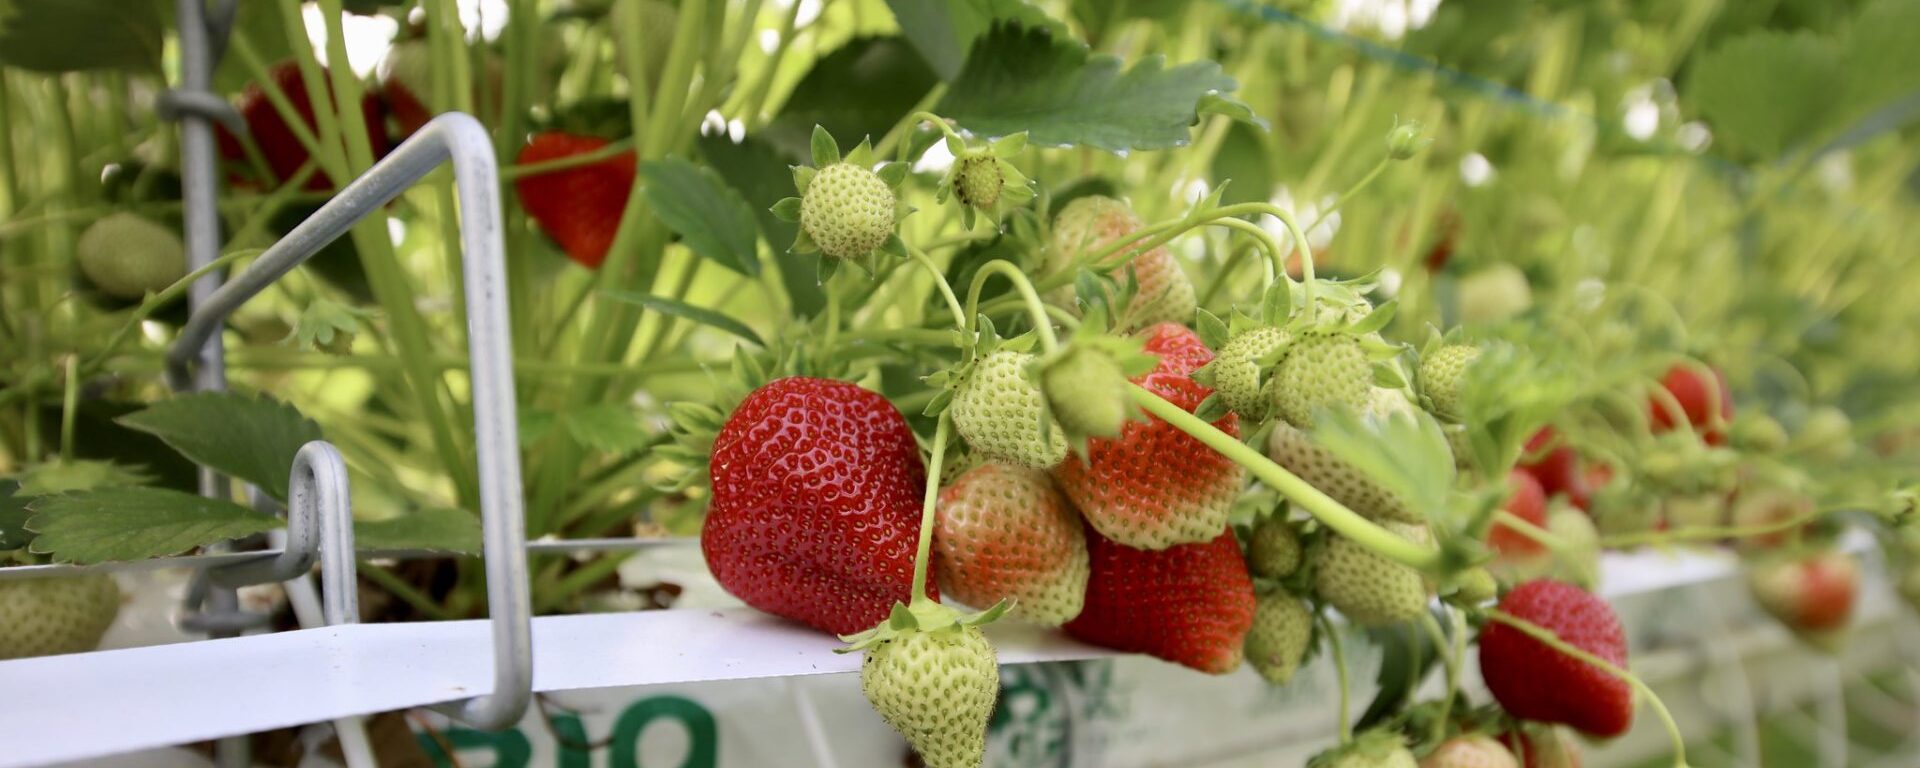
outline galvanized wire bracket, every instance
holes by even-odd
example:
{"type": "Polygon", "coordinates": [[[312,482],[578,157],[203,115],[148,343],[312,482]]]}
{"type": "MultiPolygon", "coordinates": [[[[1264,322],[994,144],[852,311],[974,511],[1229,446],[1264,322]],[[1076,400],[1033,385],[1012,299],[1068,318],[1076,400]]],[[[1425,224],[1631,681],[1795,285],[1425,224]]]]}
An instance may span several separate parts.
{"type": "Polygon", "coordinates": [[[470,364],[485,565],[495,658],[494,693],[449,706],[449,714],[478,728],[504,728],[518,721],[531,698],[530,617],[522,492],[497,164],[486,130],[468,114],[451,113],[439,115],[272,246],[244,272],[230,279],[195,309],[167,355],[167,375],[176,388],[194,381],[194,369],[229,314],[442,164],[451,160],[461,217],[461,250],[464,266],[470,364]]]}

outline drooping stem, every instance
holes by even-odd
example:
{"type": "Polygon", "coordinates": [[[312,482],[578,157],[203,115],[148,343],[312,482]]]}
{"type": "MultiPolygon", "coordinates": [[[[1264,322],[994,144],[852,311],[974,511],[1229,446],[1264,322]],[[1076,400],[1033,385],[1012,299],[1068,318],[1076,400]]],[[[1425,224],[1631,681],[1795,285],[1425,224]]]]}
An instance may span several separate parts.
{"type": "Polygon", "coordinates": [[[1313,255],[1305,233],[1299,226],[1294,216],[1286,210],[1271,204],[1257,204],[1259,212],[1271,215],[1280,220],[1289,232],[1295,248],[1301,255],[1303,294],[1303,302],[1306,306],[1306,317],[1310,323],[1316,317],[1315,296],[1315,264],[1313,255]]]}
{"type": "Polygon", "coordinates": [[[976,272],[969,289],[966,317],[970,327],[977,317],[980,293],[987,279],[995,274],[1001,274],[1011,282],[1023,301],[1038,334],[1044,351],[1051,353],[1057,350],[1058,344],[1045,306],[1031,282],[1017,266],[1003,259],[996,259],[980,267],[976,272]]]}
{"type": "Polygon", "coordinates": [[[1697,526],[1661,531],[1649,531],[1601,537],[1601,545],[1606,548],[1618,548],[1650,543],[1672,543],[1696,541],[1746,538],[1784,531],[1810,524],[1823,515],[1823,511],[1816,509],[1787,519],[1747,526],[1720,527],[1712,526],[1697,526]]]}
{"type": "Polygon", "coordinates": [[[968,324],[968,315],[961,305],[955,293],[942,272],[925,252],[908,244],[906,249],[910,257],[920,264],[931,276],[953,315],[956,329],[965,330],[968,324]]]}
{"type": "Polygon", "coordinates": [[[1308,225],[1309,230],[1316,228],[1326,221],[1347,202],[1372,183],[1392,162],[1392,158],[1388,156],[1381,159],[1369,172],[1353,185],[1339,195],[1333,204],[1318,213],[1314,221],[1308,225]]]}
{"type": "Polygon", "coordinates": [[[1328,645],[1332,662],[1335,668],[1338,691],[1338,706],[1336,714],[1337,732],[1340,744],[1344,745],[1352,742],[1353,738],[1350,716],[1350,681],[1342,644],[1336,627],[1323,615],[1317,617],[1328,645]]]}
{"type": "Polygon", "coordinates": [[[915,605],[931,602],[926,593],[926,584],[940,479],[951,425],[949,416],[943,412],[938,420],[932,446],[918,537],[910,599],[915,605]]]}
{"type": "Polygon", "coordinates": [[[1454,651],[1454,642],[1447,635],[1431,612],[1421,612],[1421,624],[1434,644],[1436,653],[1441,655],[1446,686],[1446,692],[1441,704],[1440,716],[1433,720],[1430,739],[1437,743],[1444,737],[1452,706],[1458,690],[1461,659],[1454,651]]]}
{"type": "Polygon", "coordinates": [[[1563,654],[1593,666],[1611,676],[1621,679],[1647,699],[1668,732],[1674,751],[1674,765],[1678,768],[1686,767],[1684,738],[1676,722],[1662,701],[1653,690],[1631,672],[1609,661],[1566,642],[1551,630],[1496,609],[1488,611],[1487,616],[1491,620],[1508,626],[1563,654]]]}
{"type": "Polygon", "coordinates": [[[1262,482],[1271,487],[1340,535],[1383,557],[1413,568],[1429,572],[1436,570],[1440,561],[1439,552],[1422,547],[1371,522],[1238,440],[1139,385],[1129,385],[1130,395],[1136,404],[1247,469],[1262,482]]]}

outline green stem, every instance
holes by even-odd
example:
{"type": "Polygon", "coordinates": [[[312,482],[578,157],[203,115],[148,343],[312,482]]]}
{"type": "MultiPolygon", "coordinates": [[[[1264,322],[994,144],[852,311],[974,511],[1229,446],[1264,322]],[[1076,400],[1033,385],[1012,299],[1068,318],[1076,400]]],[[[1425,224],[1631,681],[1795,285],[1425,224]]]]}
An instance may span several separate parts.
{"type": "Polygon", "coordinates": [[[953,315],[955,327],[964,331],[967,327],[969,316],[963,308],[944,274],[928,255],[918,248],[908,245],[906,249],[910,257],[920,264],[931,276],[953,315]]]}
{"type": "Polygon", "coordinates": [[[1460,657],[1453,652],[1454,645],[1431,612],[1422,611],[1421,616],[1421,625],[1434,644],[1436,653],[1441,654],[1446,687],[1446,693],[1442,701],[1440,715],[1433,721],[1430,737],[1431,741],[1437,744],[1443,739],[1459,684],[1460,657]]]}
{"type": "Polygon", "coordinates": [[[1045,352],[1052,353],[1058,349],[1058,342],[1044,304],[1030,281],[1014,264],[1003,259],[996,259],[980,267],[975,274],[969,290],[967,318],[969,322],[969,330],[977,317],[979,296],[986,280],[994,274],[1001,274],[1011,282],[1025,304],[1045,352]]]}
{"type": "Polygon", "coordinates": [[[1810,524],[1826,513],[1819,509],[1783,520],[1747,526],[1728,527],[1698,526],[1662,531],[1650,531],[1615,535],[1601,538],[1601,545],[1606,548],[1621,548],[1651,543],[1674,543],[1746,538],[1784,531],[1810,524]]]}
{"type": "Polygon", "coordinates": [[[1674,751],[1674,767],[1683,768],[1687,766],[1685,755],[1685,740],[1677,724],[1663,702],[1653,690],[1628,670],[1564,641],[1551,630],[1496,609],[1486,612],[1489,620],[1506,625],[1525,634],[1558,652],[1595,667],[1609,675],[1624,681],[1648,700],[1669,734],[1674,751]]]}
{"type": "Polygon", "coordinates": [[[1238,440],[1141,386],[1129,384],[1129,391],[1136,404],[1251,471],[1254,476],[1339,534],[1384,557],[1412,568],[1432,573],[1439,567],[1440,554],[1394,534],[1354,512],[1238,440]]]}
{"type": "Polygon", "coordinates": [[[907,117],[895,124],[874,148],[876,157],[886,157],[897,142],[900,148],[896,161],[908,162],[907,152],[913,142],[904,140],[905,136],[911,133],[914,126],[922,122],[930,122],[948,138],[964,144],[964,139],[955,132],[945,119],[927,110],[944,96],[946,89],[946,82],[936,84],[914,107],[907,117]]]}
{"type": "Polygon", "coordinates": [[[60,436],[60,459],[63,464],[72,463],[74,456],[74,438],[80,388],[78,370],[78,355],[67,355],[65,366],[66,378],[60,436]]]}
{"type": "Polygon", "coordinates": [[[1564,553],[1572,546],[1562,538],[1547,531],[1530,521],[1504,509],[1499,509],[1494,511],[1491,519],[1493,523],[1506,526],[1522,536],[1540,544],[1558,553],[1564,553]]]}
{"type": "Polygon", "coordinates": [[[431,597],[421,592],[411,584],[384,568],[370,563],[363,562],[357,573],[373,582],[408,604],[420,613],[433,620],[443,621],[458,618],[431,597]]]}
{"type": "Polygon", "coordinates": [[[1337,627],[1322,614],[1316,618],[1320,624],[1330,652],[1331,660],[1335,667],[1338,690],[1338,704],[1336,714],[1337,731],[1339,742],[1343,745],[1351,743],[1353,738],[1350,716],[1350,686],[1349,673],[1337,627]]]}
{"type": "Polygon", "coordinates": [[[1391,157],[1383,157],[1366,175],[1336,198],[1335,202],[1324,210],[1318,213],[1315,220],[1307,227],[1309,231],[1319,226],[1353,197],[1372,183],[1392,161],[1391,157]]]}
{"type": "Polygon", "coordinates": [[[923,503],[922,517],[920,522],[911,591],[911,600],[916,605],[931,602],[926,593],[926,584],[931,554],[932,537],[935,521],[940,478],[951,427],[951,418],[943,411],[938,420],[933,440],[923,503]]]}
{"type": "Polygon", "coordinates": [[[631,136],[610,143],[600,148],[588,152],[536,162],[518,165],[510,165],[500,169],[500,178],[504,181],[512,181],[522,178],[541,175],[593,164],[619,156],[633,151],[635,142],[631,136]]]}
{"type": "Polygon", "coordinates": [[[1262,228],[1246,220],[1235,218],[1225,218],[1217,221],[1218,225],[1250,234],[1268,256],[1268,266],[1264,273],[1263,288],[1270,286],[1277,277],[1286,275],[1285,255],[1280,249],[1277,242],[1262,228]]]}

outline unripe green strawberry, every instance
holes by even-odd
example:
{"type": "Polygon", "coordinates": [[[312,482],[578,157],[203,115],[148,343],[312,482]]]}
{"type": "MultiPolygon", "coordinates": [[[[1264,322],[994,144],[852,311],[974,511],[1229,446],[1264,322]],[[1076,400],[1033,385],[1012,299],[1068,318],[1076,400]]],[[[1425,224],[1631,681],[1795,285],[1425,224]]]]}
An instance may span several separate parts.
{"type": "Polygon", "coordinates": [[[1448,423],[1459,423],[1463,415],[1462,409],[1468,368],[1480,355],[1479,348],[1468,345],[1448,345],[1440,348],[1423,360],[1419,370],[1420,386],[1434,416],[1448,423]]]}
{"type": "Polygon", "coordinates": [[[1552,560],[1552,571],[1555,578],[1590,589],[1596,586],[1599,573],[1600,535],[1592,519],[1585,512],[1566,506],[1555,506],[1548,512],[1546,531],[1568,546],[1566,550],[1556,552],[1552,560]]]}
{"type": "MultiPolygon", "coordinates": [[[[1163,246],[1145,252],[1124,250],[1105,259],[1098,266],[1126,262],[1110,274],[1123,282],[1129,265],[1138,281],[1138,291],[1121,314],[1119,331],[1137,330],[1165,322],[1191,323],[1197,306],[1193,285],[1170,251],[1163,246]]],[[[1102,196],[1085,196],[1069,202],[1055,217],[1045,260],[1046,275],[1065,273],[1081,255],[1099,250],[1136,232],[1143,224],[1124,201],[1102,196]]],[[[1059,306],[1074,307],[1077,290],[1070,284],[1047,292],[1047,300],[1059,306]]]]}
{"type": "Polygon", "coordinates": [[[1268,439],[1267,454],[1273,461],[1345,506],[1371,519],[1416,523],[1424,521],[1418,512],[1363,472],[1315,442],[1309,434],[1286,423],[1276,422],[1268,439]]]}
{"type": "Polygon", "coordinates": [[[1826,461],[1840,461],[1849,457],[1855,449],[1855,444],[1851,421],[1846,412],[1829,404],[1812,408],[1802,423],[1799,431],[1790,443],[1796,451],[1803,452],[1815,459],[1826,461]]]}
{"type": "Polygon", "coordinates": [[[1293,425],[1304,429],[1312,427],[1314,412],[1324,409],[1345,408],[1357,412],[1367,407],[1372,395],[1372,368],[1358,338],[1346,333],[1312,332],[1302,335],[1293,342],[1273,372],[1273,413],[1293,425]]]}
{"type": "Polygon", "coordinates": [[[1000,168],[998,159],[990,155],[981,154],[962,157],[954,182],[953,193],[962,204],[981,209],[989,208],[998,202],[1005,178],[1000,168]]]}
{"type": "Polygon", "coordinates": [[[1046,471],[988,462],[969,471],[939,493],[933,543],[937,554],[933,564],[942,592],[969,605],[993,605],[1008,598],[1014,601],[1011,614],[1033,623],[1056,627],[1076,617],[1082,610],[1090,571],[1087,547],[1079,514],[1057,489],[1046,471]]]}
{"type": "Polygon", "coordinates": [[[1492,265],[1461,278],[1456,287],[1458,314],[1462,323],[1493,323],[1515,316],[1531,308],[1533,299],[1529,280],[1524,272],[1511,264],[1501,263],[1492,265]]]}
{"type": "Polygon", "coordinates": [[[1448,739],[1419,762],[1419,768],[1521,768],[1512,752],[1498,741],[1483,734],[1464,734],[1448,739]]]}
{"type": "MultiPolygon", "coordinates": [[[[1316,594],[1357,624],[1371,626],[1390,624],[1417,617],[1428,605],[1427,586],[1420,572],[1379,555],[1344,537],[1333,535],[1314,556],[1314,583],[1316,594]]],[[[1382,527],[1408,541],[1423,543],[1426,539],[1425,527],[1386,522],[1382,527]]]]}
{"type": "Polygon", "coordinates": [[[1059,464],[1067,452],[1066,436],[1062,427],[1048,414],[1043,394],[1029,373],[1034,358],[1033,354],[1002,349],[977,360],[957,389],[950,410],[954,427],[972,451],[992,460],[1039,469],[1047,469],[1059,464]],[[1042,437],[1042,418],[1050,420],[1042,437]]]}
{"type": "Polygon", "coordinates": [[[0,581],[0,660],[94,651],[120,609],[120,592],[112,577],[104,574],[90,574],[80,576],[0,581]]]}
{"type": "Polygon", "coordinates": [[[1058,357],[1048,361],[1041,373],[1041,385],[1053,415],[1061,426],[1071,434],[1107,438],[1117,436],[1132,412],[1127,390],[1128,376],[1121,363],[1105,351],[1076,345],[1063,350],[1058,357]]]}
{"type": "Polygon", "coordinates": [[[1358,735],[1350,743],[1331,749],[1316,756],[1307,763],[1308,768],[1419,768],[1416,760],[1400,735],[1387,730],[1376,730],[1358,735]]]}
{"type": "Polygon", "coordinates": [[[1275,396],[1275,378],[1263,381],[1261,361],[1285,346],[1291,335],[1282,329],[1270,327],[1257,327],[1236,335],[1224,344],[1209,368],[1213,375],[1215,389],[1230,409],[1247,419],[1257,422],[1267,419],[1275,396]]]}
{"type": "Polygon", "coordinates": [[[1269,579],[1279,579],[1287,577],[1297,570],[1302,560],[1303,550],[1298,530],[1280,517],[1270,517],[1263,520],[1253,528],[1247,546],[1247,558],[1250,571],[1256,576],[1269,579]]]}
{"type": "Polygon", "coordinates": [[[1311,639],[1313,618],[1304,601],[1282,589],[1258,598],[1251,627],[1245,639],[1245,658],[1267,682],[1276,685],[1286,684],[1298,669],[1311,639]]]}
{"type": "Polygon", "coordinates": [[[808,185],[802,198],[800,218],[801,227],[825,255],[839,259],[854,259],[864,256],[885,244],[894,231],[896,202],[893,190],[872,170],[846,162],[838,162],[819,169],[808,185]]]}
{"type": "Polygon", "coordinates": [[[76,255],[80,271],[104,293],[117,298],[135,300],[168,287],[188,273],[183,241],[171,229],[132,213],[118,212],[97,220],[82,233],[76,245],[76,255]]]}
{"type": "Polygon", "coordinates": [[[909,742],[928,768],[978,768],[984,761],[986,729],[1000,687],[995,653],[978,626],[956,624],[929,631],[909,631],[867,648],[861,671],[862,689],[877,713],[909,742]]]}
{"type": "Polygon", "coordinates": [[[1707,528],[1720,527],[1725,523],[1728,512],[1725,495],[1709,492],[1668,496],[1661,503],[1666,523],[1670,529],[1707,528]]]}

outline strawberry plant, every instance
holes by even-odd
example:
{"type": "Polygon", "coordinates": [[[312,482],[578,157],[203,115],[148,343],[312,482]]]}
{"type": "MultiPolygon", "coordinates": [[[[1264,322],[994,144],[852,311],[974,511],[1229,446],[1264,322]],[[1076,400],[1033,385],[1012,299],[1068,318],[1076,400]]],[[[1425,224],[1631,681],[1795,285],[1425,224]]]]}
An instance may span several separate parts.
{"type": "MultiPolygon", "coordinates": [[[[486,616],[476,445],[463,210],[445,173],[401,193],[233,314],[183,373],[173,345],[209,294],[442,112],[474,115],[497,161],[526,535],[531,539],[670,539],[698,548],[716,593],[846,643],[874,709],[931,766],[981,765],[999,692],[995,621],[1010,621],[1220,676],[1246,664],[1275,686],[1322,660],[1336,668],[1339,724],[1317,766],[1577,765],[1561,726],[1601,739],[1627,732],[1640,697],[1686,755],[1679,729],[1635,674],[1624,630],[1597,586],[1604,550],[1712,546],[1743,557],[1756,606],[1817,646],[1838,647],[1865,579],[1846,531],[1876,533],[1896,587],[1920,603],[1920,403],[1914,399],[1915,260],[1912,117],[1914,0],[1875,0],[1822,11],[1562,3],[1514,14],[1445,3],[1401,29],[1313,4],[976,0],[508,2],[503,19],[438,0],[242,2],[202,74],[152,4],[17,1],[0,14],[0,567],[119,564],[261,543],[284,522],[295,452],[323,438],[345,455],[360,545],[438,561],[362,563],[369,621],[486,616]],[[1353,642],[1378,645],[1380,692],[1353,723],[1347,664],[1353,642]],[[1491,697],[1466,694],[1470,645],[1491,697]],[[1446,694],[1414,700],[1436,668],[1446,694]]],[[[0,583],[0,657],[89,651],[116,613],[110,579],[66,574],[0,583]]],[[[628,547],[530,557],[532,610],[549,615],[623,604],[628,547]]]]}

